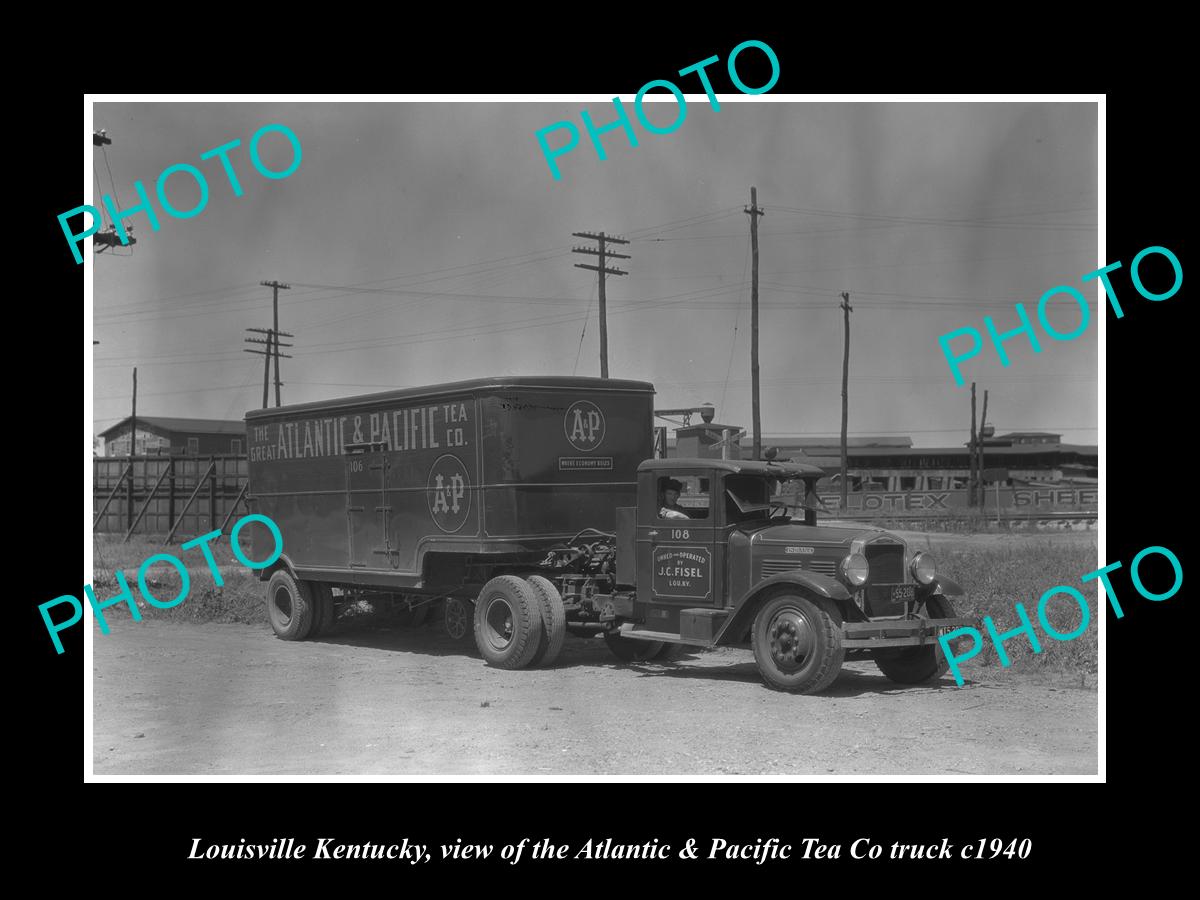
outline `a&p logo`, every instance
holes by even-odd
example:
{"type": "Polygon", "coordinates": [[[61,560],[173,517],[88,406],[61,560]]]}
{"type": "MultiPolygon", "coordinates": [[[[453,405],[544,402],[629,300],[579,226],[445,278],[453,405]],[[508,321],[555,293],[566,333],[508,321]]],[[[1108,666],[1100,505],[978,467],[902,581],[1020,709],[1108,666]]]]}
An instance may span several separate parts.
{"type": "Polygon", "coordinates": [[[599,447],[605,437],[605,422],[604,415],[592,401],[581,400],[572,404],[567,410],[564,421],[564,429],[568,440],[572,446],[581,451],[592,451],[599,447]]]}
{"type": "Polygon", "coordinates": [[[467,471],[460,459],[450,453],[438,458],[430,470],[427,485],[427,495],[431,515],[436,525],[446,533],[455,533],[466,523],[471,505],[470,483],[467,471]]]}

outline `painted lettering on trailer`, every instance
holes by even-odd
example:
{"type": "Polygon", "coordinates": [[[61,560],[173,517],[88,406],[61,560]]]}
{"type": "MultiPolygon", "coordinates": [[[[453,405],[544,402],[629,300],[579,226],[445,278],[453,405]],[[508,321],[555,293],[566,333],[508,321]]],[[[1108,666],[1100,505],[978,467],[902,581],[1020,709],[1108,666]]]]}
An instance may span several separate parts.
{"type": "Polygon", "coordinates": [[[470,444],[471,430],[467,403],[454,403],[367,412],[344,416],[308,418],[248,426],[249,460],[254,461],[288,460],[342,455],[349,444],[382,443],[386,450],[401,452],[465,447],[470,444]]]}

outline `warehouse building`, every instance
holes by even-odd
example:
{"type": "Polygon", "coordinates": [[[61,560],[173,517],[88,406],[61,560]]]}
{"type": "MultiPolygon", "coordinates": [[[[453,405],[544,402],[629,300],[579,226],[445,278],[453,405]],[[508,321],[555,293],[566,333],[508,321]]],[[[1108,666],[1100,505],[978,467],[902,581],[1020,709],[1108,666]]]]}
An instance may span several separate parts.
{"type": "MultiPolygon", "coordinates": [[[[969,476],[969,454],[967,446],[935,447],[914,447],[909,436],[860,436],[847,439],[847,475],[850,491],[918,491],[966,489],[969,476]]],[[[1000,481],[1001,486],[1064,485],[1094,486],[1097,482],[1098,452],[1096,445],[1063,444],[1060,434],[1044,432],[1015,432],[985,439],[983,451],[984,468],[1006,470],[1007,478],[1000,481]]],[[[837,489],[840,477],[840,437],[765,436],[762,441],[763,449],[776,448],[776,458],[820,466],[829,474],[819,484],[820,491],[837,489]]],[[[749,434],[730,440],[728,452],[722,445],[727,436],[739,432],[739,426],[704,423],[677,428],[674,441],[668,441],[668,456],[720,457],[724,451],[732,458],[746,458],[751,454],[749,434]]]]}
{"type": "MultiPolygon", "coordinates": [[[[164,455],[185,456],[236,455],[245,453],[245,425],[243,420],[217,420],[148,416],[139,416],[136,423],[137,427],[135,455],[164,455]]],[[[104,456],[125,456],[130,454],[132,417],[127,417],[99,434],[104,441],[104,456]]]]}

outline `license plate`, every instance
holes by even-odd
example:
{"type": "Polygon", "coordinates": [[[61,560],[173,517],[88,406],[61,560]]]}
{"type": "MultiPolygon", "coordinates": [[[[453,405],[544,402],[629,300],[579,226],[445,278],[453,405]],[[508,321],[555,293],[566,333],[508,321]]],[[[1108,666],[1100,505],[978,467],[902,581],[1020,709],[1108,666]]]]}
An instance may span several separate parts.
{"type": "Polygon", "coordinates": [[[893,585],[891,589],[891,601],[894,603],[905,603],[915,601],[915,586],[911,585],[893,585]]]}

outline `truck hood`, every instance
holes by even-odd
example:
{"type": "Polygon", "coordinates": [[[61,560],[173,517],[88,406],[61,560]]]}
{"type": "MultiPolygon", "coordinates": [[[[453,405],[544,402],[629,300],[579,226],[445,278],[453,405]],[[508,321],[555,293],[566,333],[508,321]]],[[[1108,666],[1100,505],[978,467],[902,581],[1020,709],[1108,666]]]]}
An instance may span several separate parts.
{"type": "Polygon", "coordinates": [[[865,541],[885,533],[883,529],[868,527],[809,526],[802,524],[792,523],[765,526],[754,531],[751,535],[751,543],[771,545],[778,544],[813,546],[843,546],[848,550],[852,542],[857,539],[865,541]]]}

